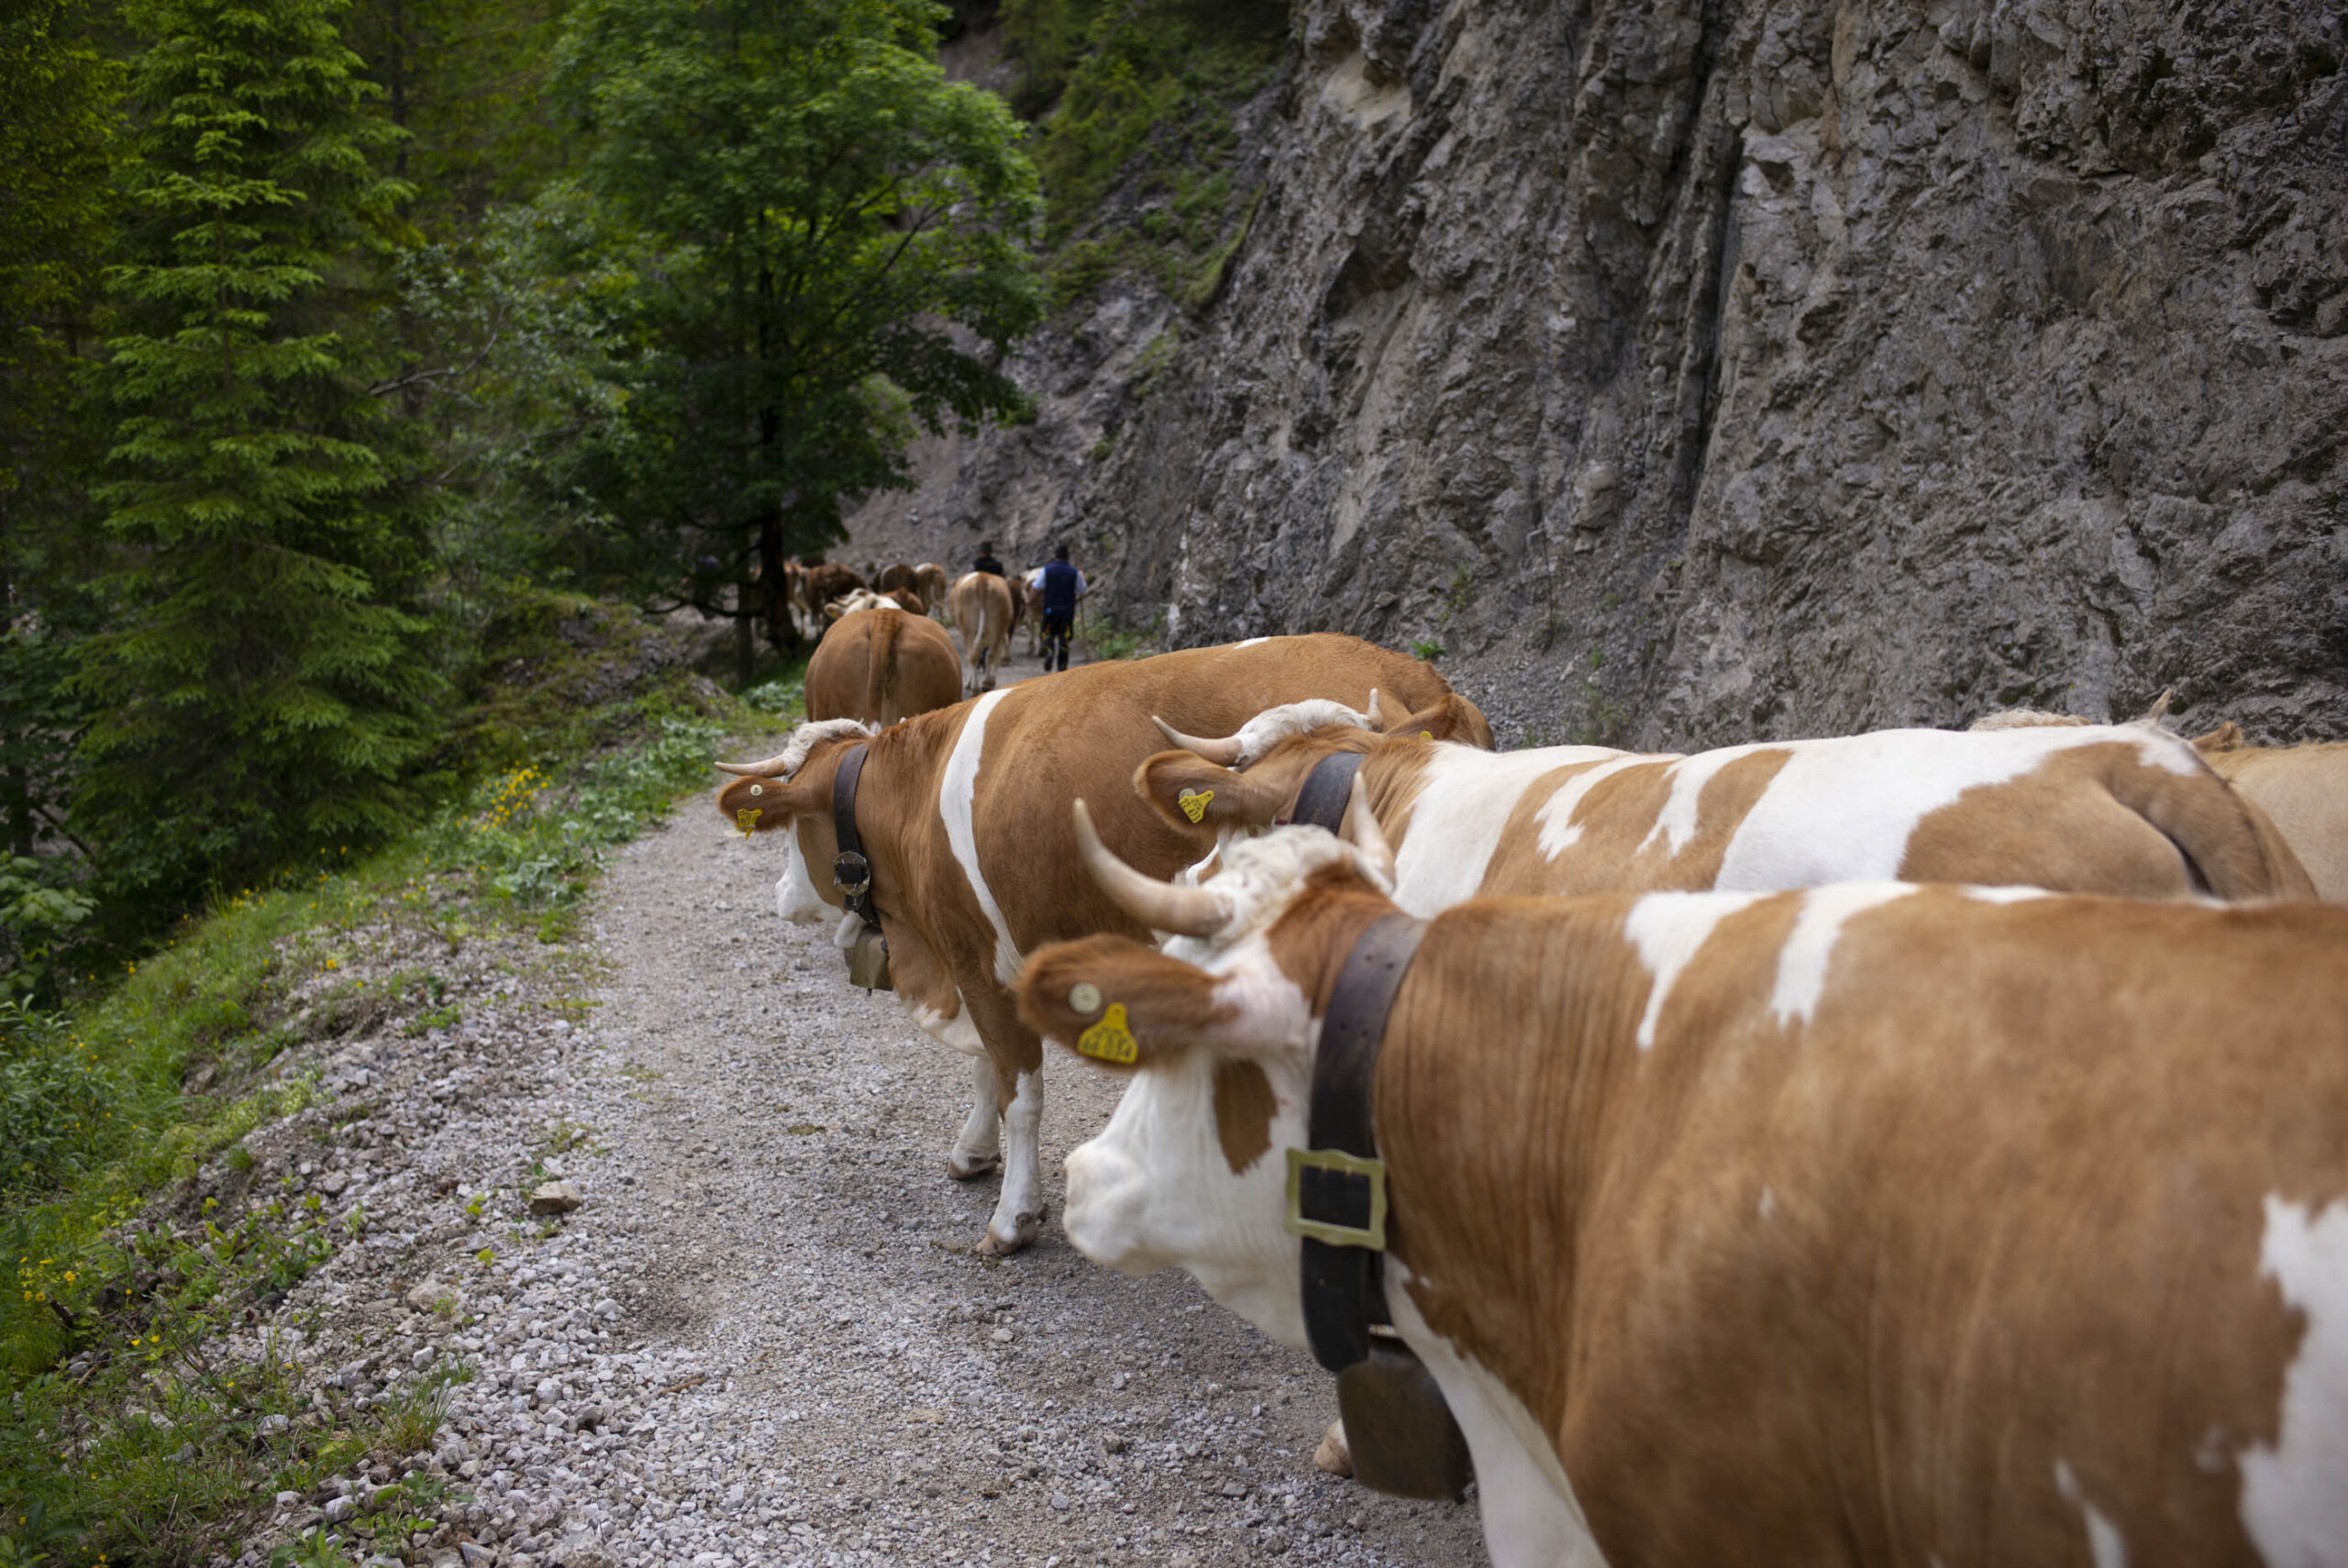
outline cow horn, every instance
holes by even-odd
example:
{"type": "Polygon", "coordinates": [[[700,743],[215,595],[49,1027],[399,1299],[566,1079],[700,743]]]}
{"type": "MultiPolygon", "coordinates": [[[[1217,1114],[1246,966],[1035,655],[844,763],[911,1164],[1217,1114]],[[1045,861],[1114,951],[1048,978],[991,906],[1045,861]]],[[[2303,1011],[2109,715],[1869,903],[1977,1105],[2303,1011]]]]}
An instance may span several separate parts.
{"type": "Polygon", "coordinates": [[[1352,783],[1347,808],[1344,820],[1342,836],[1353,843],[1379,869],[1390,885],[1393,882],[1396,863],[1394,854],[1368,801],[1366,793],[1357,773],[1352,783]]]}
{"type": "Polygon", "coordinates": [[[740,777],[766,778],[781,776],[788,756],[787,752],[754,764],[740,764],[718,761],[712,764],[717,770],[740,777]]]}
{"type": "Polygon", "coordinates": [[[1087,868],[1106,895],[1123,910],[1150,929],[1202,938],[1223,927],[1230,912],[1222,895],[1206,889],[1178,887],[1156,880],[1127,865],[1105,847],[1094,828],[1084,801],[1072,802],[1072,818],[1080,852],[1087,868]]]}
{"type": "Polygon", "coordinates": [[[1370,691],[1365,715],[1372,730],[1383,731],[1386,727],[1386,721],[1382,713],[1379,690],[1374,687],[1370,691]]]}
{"type": "Polygon", "coordinates": [[[1175,729],[1154,714],[1151,721],[1170,745],[1191,752],[1205,760],[1225,767],[1235,766],[1242,759],[1242,745],[1236,734],[1220,739],[1209,739],[1189,735],[1175,729]]]}

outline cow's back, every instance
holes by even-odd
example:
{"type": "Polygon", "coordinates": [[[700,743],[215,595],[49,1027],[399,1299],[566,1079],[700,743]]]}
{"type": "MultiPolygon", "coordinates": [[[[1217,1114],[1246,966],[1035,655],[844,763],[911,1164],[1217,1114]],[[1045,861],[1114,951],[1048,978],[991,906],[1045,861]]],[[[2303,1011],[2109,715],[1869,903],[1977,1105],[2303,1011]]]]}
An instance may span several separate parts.
{"type": "Polygon", "coordinates": [[[1448,684],[1426,663],[1349,636],[1316,633],[1175,652],[1135,661],[1093,663],[980,698],[955,746],[975,749],[976,764],[958,784],[949,778],[940,809],[969,811],[982,873],[991,884],[1018,886],[1019,899],[1003,903],[1019,949],[1062,937],[1130,927],[1102,899],[1078,858],[1069,822],[1069,801],[1085,799],[1106,845],[1152,877],[1168,878],[1200,858],[1199,847],[1167,823],[1131,787],[1134,769],[1165,746],[1152,716],[1191,733],[1228,734],[1266,708],[1318,696],[1362,707],[1374,688],[1419,709],[1448,693],[1448,684]],[[957,788],[967,789],[967,807],[951,798],[957,788]]]}
{"type": "Polygon", "coordinates": [[[2030,885],[2067,891],[2172,898],[2197,891],[2196,872],[2222,898],[2302,894],[2300,868],[2181,740],[2139,726],[2027,727],[1970,733],[1917,729],[1732,747],[1679,757],[1558,748],[1492,759],[1445,752],[1430,760],[1431,781],[1418,797],[1432,808],[1429,840],[1413,848],[1414,819],[1400,835],[1404,904],[1424,912],[1473,893],[1574,895],[1622,890],[1780,889],[1869,879],[2030,885]],[[1444,769],[1458,773],[1462,791],[1483,775],[1513,768],[1520,779],[1496,809],[1456,810],[1441,784],[1444,769]],[[1431,900],[1412,892],[1414,872],[1447,897],[1431,900]]]}
{"type": "Polygon", "coordinates": [[[849,717],[884,725],[952,703],[959,698],[959,668],[950,639],[936,624],[897,607],[853,610],[830,625],[810,661],[804,687],[810,721],[849,717]]]}
{"type": "Polygon", "coordinates": [[[2348,743],[2331,742],[2288,747],[2237,746],[2226,749],[2204,748],[2203,758],[2246,800],[2265,813],[2305,867],[2319,897],[2329,902],[2348,903],[2348,743]]]}
{"type": "Polygon", "coordinates": [[[2310,905],[2222,909],[2099,900],[1992,900],[1962,890],[1839,888],[1767,899],[1470,903],[1436,922],[1397,1003],[1377,1089],[1398,1257],[1437,1288],[1412,1291],[1430,1325],[1488,1366],[1512,1369],[1610,1561],[1695,1563],[2085,1561],[2091,1518],[2142,1564],[2338,1561],[2348,1547],[2348,914],[2310,905]]]}

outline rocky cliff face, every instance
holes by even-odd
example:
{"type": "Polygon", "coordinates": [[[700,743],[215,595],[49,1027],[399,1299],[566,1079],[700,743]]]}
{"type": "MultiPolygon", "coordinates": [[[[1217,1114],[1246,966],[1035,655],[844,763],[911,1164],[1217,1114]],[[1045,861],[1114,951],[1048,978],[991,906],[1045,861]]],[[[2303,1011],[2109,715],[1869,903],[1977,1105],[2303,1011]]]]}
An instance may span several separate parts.
{"type": "Polygon", "coordinates": [[[1240,183],[1263,194],[1218,297],[1190,312],[1147,292],[1114,288],[1029,348],[1037,423],[925,449],[922,489],[868,505],[843,556],[958,558],[982,532],[1024,559],[1068,537],[1117,617],[1179,645],[1322,627],[1444,647],[1443,668],[1492,710],[1504,737],[1684,745],[1962,720],[2014,702],[2124,717],[2170,686],[2187,722],[2233,716],[2271,738],[2348,732],[2348,28],[2339,8],[2275,0],[1958,0],[1828,6],[1774,0],[1303,0],[1281,78],[1244,114],[1240,183]]]}

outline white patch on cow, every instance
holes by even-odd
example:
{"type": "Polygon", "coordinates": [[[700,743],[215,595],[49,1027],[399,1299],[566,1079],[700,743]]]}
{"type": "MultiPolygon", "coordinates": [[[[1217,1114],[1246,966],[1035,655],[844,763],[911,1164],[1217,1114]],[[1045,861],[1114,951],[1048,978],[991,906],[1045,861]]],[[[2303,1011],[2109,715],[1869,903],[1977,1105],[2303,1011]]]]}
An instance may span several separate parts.
{"type": "Polygon", "coordinates": [[[1039,1136],[1042,1096],[1039,1073],[1029,1072],[1017,1075],[1013,1099],[1002,1113],[1004,1165],[998,1202],[989,1226],[989,1233],[1005,1247],[1017,1247],[1034,1240],[1039,1230],[1042,1212],[1039,1136]]]}
{"type": "Polygon", "coordinates": [[[1008,924],[980,869],[973,818],[975,789],[981,763],[986,725],[992,710],[1010,693],[1008,689],[989,693],[974,701],[944,769],[939,796],[939,810],[952,853],[961,867],[994,937],[994,969],[997,981],[1007,988],[1016,980],[1023,960],[1008,932],[1008,924]]]}
{"type": "MultiPolygon", "coordinates": [[[[963,1127],[949,1154],[949,1168],[968,1174],[992,1165],[1000,1154],[1001,1122],[998,1102],[998,1079],[992,1064],[980,1048],[973,1064],[973,1102],[963,1127]]],[[[958,1013],[957,1021],[967,1022],[967,1010],[958,1013]]]]}
{"type": "Polygon", "coordinates": [[[880,727],[847,717],[803,723],[793,730],[780,757],[777,770],[766,776],[788,780],[794,777],[815,747],[830,740],[853,737],[863,738],[880,734],[880,727]]]}
{"type": "Polygon", "coordinates": [[[1262,1066],[1274,1093],[1271,1154],[1234,1174],[1218,1140],[1213,1106],[1213,1069],[1218,1057],[1213,1046],[1179,1053],[1136,1071],[1106,1127],[1067,1157],[1065,1228],[1071,1243],[1091,1261],[1138,1277],[1178,1265],[1191,1274],[1212,1297],[1268,1336],[1301,1351],[1307,1346],[1301,1299],[1299,1242],[1284,1231],[1285,1149],[1305,1143],[1311,1053],[1318,1027],[1308,997],[1272,962],[1266,944],[1249,941],[1213,966],[1220,977],[1214,999],[1236,1010],[1229,1036],[1248,1042],[1248,1056],[1262,1066]]]}
{"type": "Polygon", "coordinates": [[[1671,765],[1667,776],[1671,789],[1649,832],[1639,846],[1642,853],[1660,839],[1666,841],[1668,853],[1675,856],[1695,836],[1699,824],[1698,808],[1703,790],[1722,768],[1744,757],[1772,747],[1765,743],[1720,748],[1689,756],[1671,765]]]}
{"type": "Polygon", "coordinates": [[[1704,944],[1721,921],[1749,906],[1763,895],[1756,893],[1660,893],[1639,898],[1624,921],[1623,934],[1635,947],[1653,977],[1645,1010],[1636,1036],[1641,1051],[1653,1047],[1660,1014],[1677,977],[1704,944]]]}
{"type": "Polygon", "coordinates": [[[1396,861],[1396,900],[1408,912],[1424,919],[1476,895],[1512,810],[1536,780],[1574,758],[1561,754],[1586,748],[1492,754],[1465,745],[1429,746],[1417,763],[1423,784],[1401,824],[1384,823],[1390,837],[1399,835],[1396,861]]]}
{"type": "Polygon", "coordinates": [[[1773,1219],[1777,1213],[1778,1206],[1772,1189],[1765,1186],[1760,1196],[1757,1207],[1758,1217],[1765,1220],[1773,1219]]]}
{"type": "Polygon", "coordinates": [[[2265,1227],[2260,1253],[2260,1276],[2276,1280],[2284,1301],[2305,1315],[2305,1329],[2285,1378],[2276,1442],[2254,1442],[2241,1453],[2242,1485],[2239,1507],[2244,1529],[2271,1568],[2348,1563],[2348,1201],[2334,1201],[2317,1210],[2270,1193],[2264,1200],[2265,1227]]]}
{"type": "Polygon", "coordinates": [[[2081,1511],[2087,1532],[2091,1561],[2095,1568],[2127,1568],[2128,1556],[2123,1538],[2110,1519],[2084,1498],[2074,1473],[2066,1462],[2057,1458],[2054,1465],[2056,1485],[2064,1499],[2081,1511]]]}
{"type": "Polygon", "coordinates": [[[1235,649],[1243,649],[1255,646],[1271,640],[1269,636],[1257,636],[1242,640],[1232,646],[1235,649]]]}
{"type": "Polygon", "coordinates": [[[1211,850],[1198,861],[1183,868],[1170,879],[1175,886],[1194,887],[1202,884],[1220,870],[1221,839],[1223,834],[1219,834],[1218,846],[1211,850]]]}
{"type": "Polygon", "coordinates": [[[806,857],[798,841],[796,825],[784,831],[785,868],[776,884],[778,914],[784,921],[798,923],[821,923],[828,921],[839,911],[825,901],[809,876],[806,857]]]}
{"type": "Polygon", "coordinates": [[[2024,886],[1969,886],[1959,889],[1962,896],[1973,900],[1999,905],[2042,899],[2051,896],[2045,889],[2024,886]]]}
{"type": "Polygon", "coordinates": [[[1547,1433],[1507,1384],[1428,1325],[1409,1294],[1410,1270],[1390,1253],[1386,1260],[1388,1302],[1395,1328],[1433,1375],[1468,1445],[1477,1476],[1483,1527],[1493,1568],[1604,1568],[1605,1562],[1547,1433]]]}
{"type": "Polygon", "coordinates": [[[1534,820],[1539,831],[1538,846],[1545,858],[1554,861],[1577,845],[1582,837],[1583,826],[1572,819],[1582,801],[1598,783],[1629,768],[1675,758],[1615,752],[1599,748],[1567,747],[1524,755],[1551,757],[1550,767],[1562,767],[1596,758],[1596,763],[1560,784],[1536,813],[1534,820]]]}
{"type": "Polygon", "coordinates": [[[1786,744],[1789,756],[1741,823],[1723,856],[1715,887],[1789,889],[1896,879],[1917,823],[1970,790],[2004,783],[2031,773],[2052,756],[2088,745],[2123,743],[2139,748],[2147,760],[2180,772],[2200,767],[2184,743],[2124,725],[1969,732],[1910,729],[1786,744]]]}
{"type": "Polygon", "coordinates": [[[1300,893],[1306,877],[1324,867],[1343,861],[1372,886],[1387,891],[1385,876],[1356,846],[1316,826],[1292,824],[1255,836],[1231,839],[1216,852],[1223,856],[1223,869],[1205,886],[1223,900],[1227,912],[1224,924],[1208,937],[1171,937],[1162,944],[1167,952],[1188,962],[1213,969],[1217,955],[1270,924],[1300,893]]]}
{"type": "Polygon", "coordinates": [[[1831,959],[1845,922],[1859,913],[1918,891],[1913,884],[1875,883],[1828,887],[1810,891],[1803,896],[1801,911],[1782,946],[1771,1001],[1772,1015],[1781,1023],[1791,1021],[1809,1021],[1823,992],[1831,959]]]}
{"type": "Polygon", "coordinates": [[[1262,759],[1274,747],[1293,737],[1324,728],[1336,726],[1371,730],[1368,715],[1334,700],[1310,699],[1268,709],[1249,719],[1236,733],[1240,754],[1235,767],[1242,770],[1262,759]]]}
{"type": "MultiPolygon", "coordinates": [[[[969,1055],[984,1058],[988,1050],[966,1007],[958,1006],[954,1013],[949,1016],[901,992],[906,1014],[918,1029],[941,1043],[969,1055]]],[[[991,1106],[992,1091],[990,1087],[988,1093],[991,1106]]]]}

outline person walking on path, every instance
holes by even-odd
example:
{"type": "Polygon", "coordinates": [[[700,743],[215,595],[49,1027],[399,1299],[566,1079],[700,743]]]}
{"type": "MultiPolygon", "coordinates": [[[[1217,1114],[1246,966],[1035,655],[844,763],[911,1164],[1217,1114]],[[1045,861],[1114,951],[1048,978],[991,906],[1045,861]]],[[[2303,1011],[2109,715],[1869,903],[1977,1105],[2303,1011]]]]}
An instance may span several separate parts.
{"type": "Polygon", "coordinates": [[[1005,576],[1004,569],[1000,559],[995,556],[991,541],[982,541],[972,567],[973,571],[989,573],[1000,578],[1005,576]]]}
{"type": "Polygon", "coordinates": [[[1077,603],[1089,590],[1082,573],[1069,563],[1068,546],[1058,546],[1051,560],[1040,571],[1041,617],[1045,672],[1069,668],[1069,646],[1077,603]]]}

